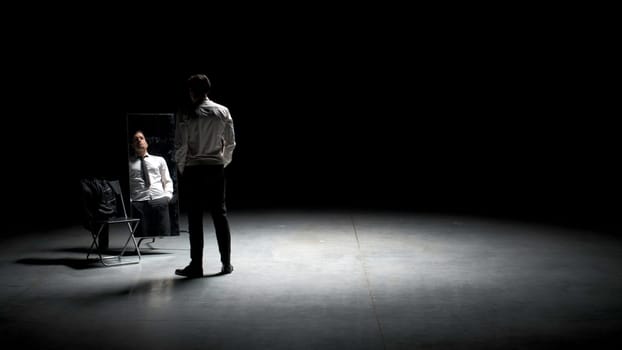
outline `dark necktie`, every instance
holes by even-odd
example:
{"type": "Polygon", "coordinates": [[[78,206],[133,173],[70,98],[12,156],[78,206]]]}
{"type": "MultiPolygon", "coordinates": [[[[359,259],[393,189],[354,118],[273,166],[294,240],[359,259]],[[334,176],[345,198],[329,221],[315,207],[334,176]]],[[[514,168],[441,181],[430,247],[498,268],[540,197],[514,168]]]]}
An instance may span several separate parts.
{"type": "Polygon", "coordinates": [[[141,174],[145,184],[145,187],[148,188],[150,187],[150,182],[148,174],[148,172],[144,159],[144,157],[140,157],[141,165],[141,174]]]}

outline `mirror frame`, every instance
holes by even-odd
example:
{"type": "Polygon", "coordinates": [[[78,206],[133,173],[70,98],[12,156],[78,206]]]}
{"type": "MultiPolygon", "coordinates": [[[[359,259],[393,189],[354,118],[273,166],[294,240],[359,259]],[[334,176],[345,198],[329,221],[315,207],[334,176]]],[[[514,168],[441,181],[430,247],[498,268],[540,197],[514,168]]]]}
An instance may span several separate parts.
{"type": "MultiPolygon", "coordinates": [[[[175,113],[126,113],[126,132],[128,144],[127,156],[128,164],[130,159],[134,154],[131,142],[134,133],[139,130],[143,131],[149,145],[148,153],[162,157],[166,160],[171,178],[173,181],[174,192],[173,197],[169,203],[169,212],[171,227],[169,234],[160,235],[155,237],[172,236],[180,236],[180,222],[179,195],[177,167],[174,157],[175,147],[174,143],[175,131],[175,113]]],[[[131,200],[128,200],[129,214],[134,216],[134,209],[131,200]]],[[[127,176],[128,178],[128,198],[131,194],[129,187],[130,170],[128,166],[127,176]]],[[[137,235],[136,237],[154,237],[154,236],[137,235]]]]}

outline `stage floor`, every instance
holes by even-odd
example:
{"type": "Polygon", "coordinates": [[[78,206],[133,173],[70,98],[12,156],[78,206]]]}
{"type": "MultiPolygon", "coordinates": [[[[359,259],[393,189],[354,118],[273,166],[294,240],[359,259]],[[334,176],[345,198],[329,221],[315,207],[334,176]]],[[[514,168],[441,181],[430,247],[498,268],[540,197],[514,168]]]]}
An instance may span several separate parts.
{"type": "MultiPolygon", "coordinates": [[[[219,256],[209,216],[205,220],[204,278],[187,279],[174,275],[174,270],[189,263],[188,233],[141,244],[142,260],[140,264],[110,267],[84,261],[91,235],[80,226],[36,232],[4,235],[0,243],[0,332],[3,342],[41,349],[306,349],[484,349],[619,348],[622,344],[622,238],[616,235],[550,226],[475,217],[398,212],[268,210],[230,212],[233,274],[219,277],[219,256]]],[[[119,230],[111,230],[111,247],[121,246],[126,235],[119,230]]],[[[182,215],[181,229],[188,227],[182,215]]]]}

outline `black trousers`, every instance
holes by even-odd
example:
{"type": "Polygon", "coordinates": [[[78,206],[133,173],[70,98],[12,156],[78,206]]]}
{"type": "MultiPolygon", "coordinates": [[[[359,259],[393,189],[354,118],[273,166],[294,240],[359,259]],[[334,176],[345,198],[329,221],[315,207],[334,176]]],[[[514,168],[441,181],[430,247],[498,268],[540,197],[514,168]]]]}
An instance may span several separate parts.
{"type": "Polygon", "coordinates": [[[169,204],[169,199],[164,197],[162,198],[145,201],[138,201],[132,202],[133,212],[133,216],[140,218],[141,220],[134,235],[138,237],[171,236],[171,230],[169,204]]]}
{"type": "Polygon", "coordinates": [[[185,192],[188,197],[188,216],[191,265],[202,266],[203,250],[204,246],[203,215],[205,211],[209,211],[211,215],[215,231],[222,264],[227,265],[230,263],[231,246],[231,239],[226,207],[225,200],[225,182],[224,169],[223,165],[202,165],[186,167],[182,180],[182,186],[186,187],[185,192]]]}

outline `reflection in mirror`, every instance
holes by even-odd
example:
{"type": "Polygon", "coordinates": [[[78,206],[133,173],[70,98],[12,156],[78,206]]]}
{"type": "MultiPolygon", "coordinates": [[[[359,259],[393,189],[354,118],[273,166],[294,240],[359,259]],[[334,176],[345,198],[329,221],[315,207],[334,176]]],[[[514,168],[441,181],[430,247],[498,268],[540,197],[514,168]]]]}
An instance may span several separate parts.
{"type": "Polygon", "coordinates": [[[130,211],[132,216],[140,218],[141,222],[135,234],[136,237],[150,237],[173,236],[179,235],[179,214],[177,169],[174,159],[174,149],[175,117],[173,113],[128,113],[126,117],[129,146],[128,154],[129,174],[130,211]]]}

